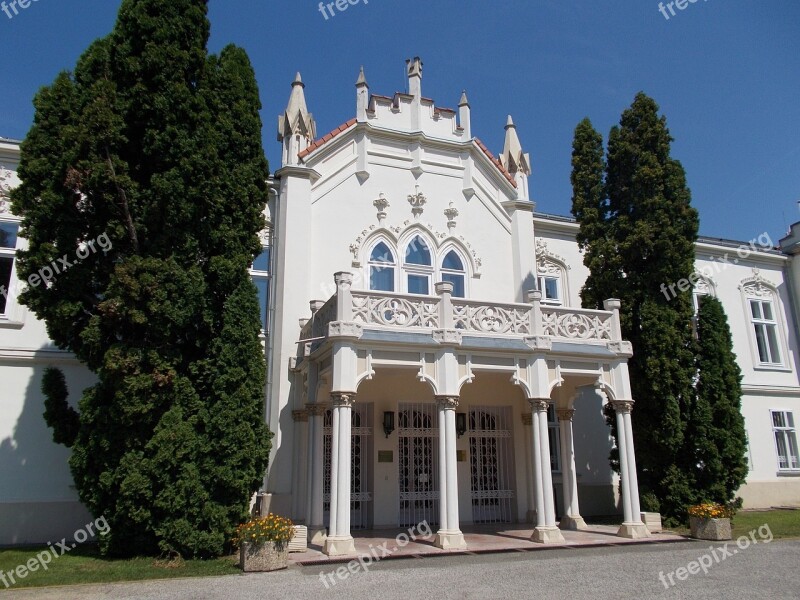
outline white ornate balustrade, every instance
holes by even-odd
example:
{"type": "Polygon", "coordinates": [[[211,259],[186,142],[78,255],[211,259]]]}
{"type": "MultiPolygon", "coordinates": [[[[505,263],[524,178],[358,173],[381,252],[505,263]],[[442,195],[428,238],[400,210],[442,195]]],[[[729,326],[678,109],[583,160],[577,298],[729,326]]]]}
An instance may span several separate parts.
{"type": "Polygon", "coordinates": [[[617,344],[622,343],[619,321],[619,301],[611,299],[605,303],[606,310],[592,310],[541,305],[541,292],[532,291],[528,293],[529,304],[500,303],[452,298],[452,285],[447,283],[436,284],[437,296],[426,296],[350,289],[350,274],[337,274],[337,293],[326,302],[311,302],[312,318],[302,326],[301,340],[308,342],[307,351],[311,351],[328,336],[330,324],[334,322],[354,323],[365,328],[389,330],[455,330],[467,335],[526,338],[541,338],[584,343],[617,344]]]}
{"type": "Polygon", "coordinates": [[[503,335],[519,335],[524,336],[531,335],[531,305],[501,304],[459,300],[452,300],[453,319],[454,327],[465,332],[472,332],[503,335]]]}
{"type": "Polygon", "coordinates": [[[413,328],[434,329],[440,327],[439,314],[440,299],[436,297],[419,296],[374,292],[360,292],[352,291],[352,318],[354,322],[371,325],[409,329],[413,328]]]}
{"type": "Polygon", "coordinates": [[[609,311],[601,311],[593,310],[543,306],[541,310],[541,335],[557,338],[565,338],[573,340],[589,341],[593,340],[606,341],[613,341],[613,313],[609,311]]]}

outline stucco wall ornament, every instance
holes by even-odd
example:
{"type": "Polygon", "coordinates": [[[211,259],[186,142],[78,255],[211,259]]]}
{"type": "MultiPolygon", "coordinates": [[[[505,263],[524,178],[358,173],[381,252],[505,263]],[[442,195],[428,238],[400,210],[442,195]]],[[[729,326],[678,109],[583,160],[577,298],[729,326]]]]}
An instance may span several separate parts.
{"type": "Polygon", "coordinates": [[[10,181],[13,175],[11,171],[0,165],[0,214],[10,214],[11,208],[10,198],[11,186],[10,181]]]}
{"type": "Polygon", "coordinates": [[[757,297],[770,297],[774,294],[775,285],[765,278],[758,269],[754,268],[753,271],[753,276],[742,281],[739,287],[746,295],[757,297]]]}
{"type": "Polygon", "coordinates": [[[536,239],[536,248],[537,270],[540,275],[559,275],[562,268],[571,269],[566,259],[561,256],[550,251],[546,242],[541,239],[536,239]]]}
{"type": "Polygon", "coordinates": [[[427,202],[427,198],[425,196],[420,190],[418,184],[415,188],[415,194],[409,195],[408,197],[408,201],[412,207],[412,212],[415,218],[419,218],[422,214],[424,210],[424,206],[427,202]]]}

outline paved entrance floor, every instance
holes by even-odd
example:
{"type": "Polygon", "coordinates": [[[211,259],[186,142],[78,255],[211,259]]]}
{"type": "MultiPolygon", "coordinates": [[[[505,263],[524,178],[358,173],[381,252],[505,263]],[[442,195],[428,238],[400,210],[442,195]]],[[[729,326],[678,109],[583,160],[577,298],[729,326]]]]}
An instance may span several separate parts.
{"type": "Polygon", "coordinates": [[[651,534],[649,538],[634,541],[616,536],[618,526],[604,525],[589,525],[589,530],[577,531],[561,531],[566,541],[562,544],[543,544],[530,541],[534,530],[531,526],[520,524],[464,527],[463,531],[467,547],[466,551],[450,551],[437,548],[434,544],[434,535],[421,537],[430,530],[425,526],[412,530],[417,539],[410,539],[409,529],[390,529],[352,532],[357,554],[345,557],[329,557],[322,552],[322,546],[311,544],[306,552],[290,554],[290,561],[298,565],[318,565],[328,563],[346,562],[358,556],[372,556],[381,559],[419,558],[463,554],[484,554],[502,552],[523,552],[569,548],[612,546],[679,542],[688,541],[684,537],[670,533],[651,534]]]}

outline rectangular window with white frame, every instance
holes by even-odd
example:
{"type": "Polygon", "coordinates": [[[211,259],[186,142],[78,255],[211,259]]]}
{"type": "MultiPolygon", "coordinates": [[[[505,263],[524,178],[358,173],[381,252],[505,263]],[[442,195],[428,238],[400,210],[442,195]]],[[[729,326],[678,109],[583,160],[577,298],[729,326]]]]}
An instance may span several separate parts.
{"type": "Polygon", "coordinates": [[[549,276],[539,276],[539,289],[542,294],[542,303],[553,305],[563,305],[562,301],[561,282],[559,277],[549,276]]]}
{"type": "Polygon", "coordinates": [[[798,453],[797,434],[795,426],[794,415],[792,411],[776,410],[771,411],[773,429],[776,447],[779,471],[785,471],[800,472],[800,456],[798,453]]]}
{"type": "Polygon", "coordinates": [[[749,303],[751,320],[754,332],[756,347],[760,364],[767,366],[782,366],[782,358],[779,329],[777,318],[772,300],[750,298],[749,303]]]}
{"type": "Polygon", "coordinates": [[[19,227],[18,223],[9,221],[0,221],[0,317],[8,317],[10,310],[10,299],[12,295],[12,288],[14,285],[15,271],[14,266],[19,227]]]}

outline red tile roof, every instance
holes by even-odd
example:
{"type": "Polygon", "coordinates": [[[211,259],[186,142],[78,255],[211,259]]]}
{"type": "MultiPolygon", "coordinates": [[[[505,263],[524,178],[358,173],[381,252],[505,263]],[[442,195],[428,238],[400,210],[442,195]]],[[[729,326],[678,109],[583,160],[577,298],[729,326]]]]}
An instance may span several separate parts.
{"type": "Polygon", "coordinates": [[[481,140],[476,137],[474,140],[478,146],[505,177],[516,189],[517,184],[513,177],[506,169],[502,164],[485,145],[481,140]]]}
{"type": "Polygon", "coordinates": [[[317,149],[329,141],[356,124],[357,119],[353,118],[319,139],[315,141],[309,146],[298,154],[298,158],[304,158],[317,149]]]}

